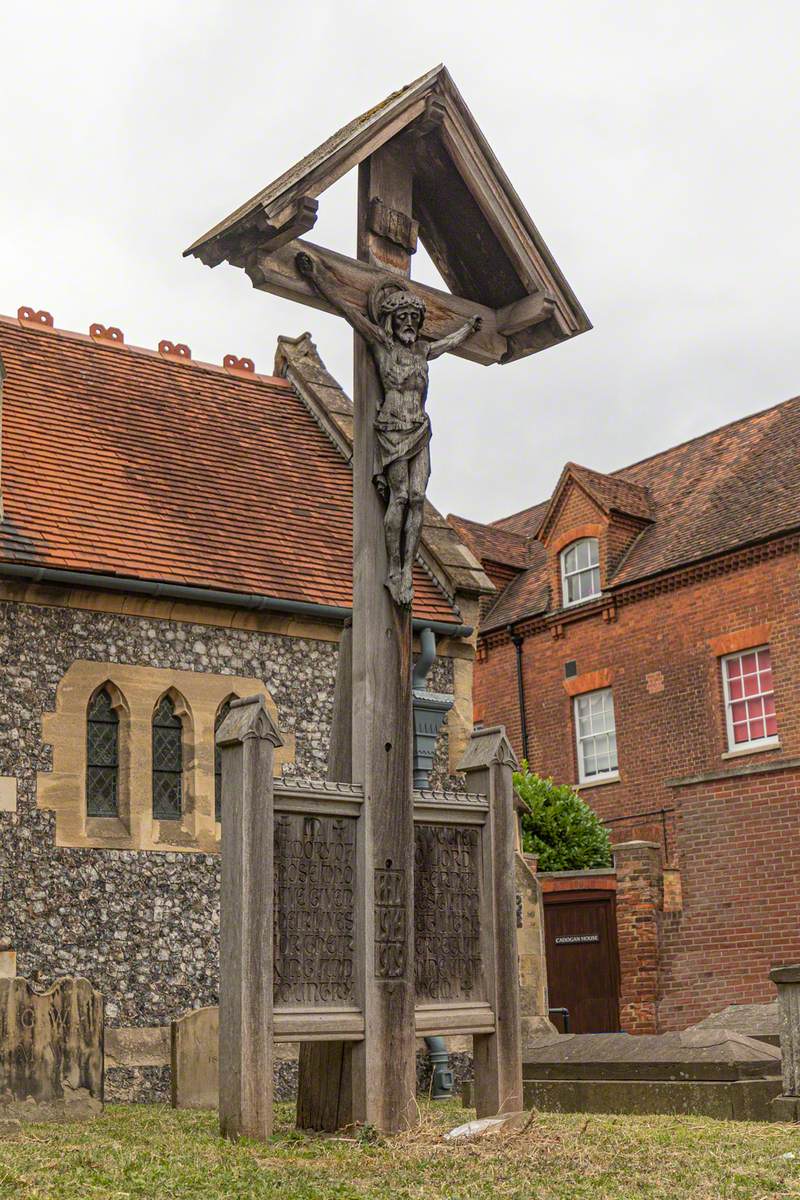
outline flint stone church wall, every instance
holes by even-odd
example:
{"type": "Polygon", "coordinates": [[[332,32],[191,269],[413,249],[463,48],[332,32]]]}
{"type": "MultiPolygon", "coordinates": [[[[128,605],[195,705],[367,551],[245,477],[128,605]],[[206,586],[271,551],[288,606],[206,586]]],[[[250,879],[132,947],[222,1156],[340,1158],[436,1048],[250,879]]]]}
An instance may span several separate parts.
{"type": "MultiPolygon", "coordinates": [[[[62,975],[83,975],[106,996],[106,1026],[164,1026],[188,1009],[218,1003],[219,856],[201,853],[59,848],[54,843],[54,813],[36,808],[36,772],[52,769],[51,748],[42,742],[41,715],[55,709],[57,686],[74,660],[86,659],[160,668],[255,676],[263,680],[277,706],[281,730],[296,734],[296,758],[284,772],[321,777],[326,769],[338,648],[333,642],[162,620],[0,601],[0,775],[17,777],[17,812],[0,812],[0,936],[17,950],[17,972],[40,990],[62,975]]],[[[120,1089],[125,1098],[164,1098],[168,1090],[168,1069],[118,1069],[120,1089]]],[[[452,661],[438,658],[428,684],[439,692],[453,692],[452,661]]],[[[447,732],[440,739],[432,785],[447,784],[447,732]]],[[[114,1098],[114,1074],[110,1071],[108,1098],[114,1098]]]]}

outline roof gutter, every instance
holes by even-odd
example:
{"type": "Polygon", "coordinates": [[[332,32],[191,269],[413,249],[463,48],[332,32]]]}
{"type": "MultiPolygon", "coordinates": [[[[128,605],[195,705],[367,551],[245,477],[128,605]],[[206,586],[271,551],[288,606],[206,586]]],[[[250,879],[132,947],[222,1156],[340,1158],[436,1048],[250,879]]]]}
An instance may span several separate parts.
{"type": "MultiPolygon", "coordinates": [[[[107,590],[200,603],[225,605],[259,611],[273,611],[325,621],[342,622],[353,617],[350,607],[328,605],[194,586],[180,585],[162,581],[150,581],[130,577],[64,570],[30,565],[1,562],[0,567],[0,578],[24,579],[32,582],[107,590]]],[[[427,628],[437,635],[454,638],[466,638],[472,635],[473,627],[461,624],[416,618],[412,622],[414,632],[418,633],[427,628]]]]}

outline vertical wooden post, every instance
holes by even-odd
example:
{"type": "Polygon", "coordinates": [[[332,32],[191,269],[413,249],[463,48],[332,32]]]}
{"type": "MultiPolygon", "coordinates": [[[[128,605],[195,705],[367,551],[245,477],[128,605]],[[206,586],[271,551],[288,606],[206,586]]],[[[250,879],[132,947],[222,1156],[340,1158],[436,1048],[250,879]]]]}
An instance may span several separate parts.
{"type": "Polygon", "coordinates": [[[517,763],[503,726],[475,731],[459,767],[466,773],[468,791],[487,794],[490,808],[484,832],[483,877],[486,891],[482,908],[482,953],[489,1000],[495,1015],[495,1033],[473,1037],[474,1094],[478,1117],[518,1111],[522,1108],[522,1059],[516,919],[515,831],[516,818],[512,775],[517,763]]]}
{"type": "Polygon", "coordinates": [[[221,1135],[235,1140],[242,1135],[265,1140],[272,1132],[273,1069],[273,864],[274,852],[273,767],[274,749],[284,744],[269,715],[262,695],[233,701],[216,737],[222,752],[222,857],[221,872],[219,1048],[219,1118],[221,1135]]]}
{"type": "MultiPolygon", "coordinates": [[[[382,392],[369,347],[356,334],[354,350],[354,596],[353,619],[353,780],[364,785],[365,799],[358,856],[359,902],[356,917],[361,942],[359,992],[365,1015],[365,1039],[352,1052],[353,1117],[390,1133],[408,1127],[415,1118],[415,1059],[413,917],[413,878],[414,844],[412,778],[411,613],[396,606],[384,584],[387,568],[383,503],[374,486],[375,438],[374,422],[382,392]]],[[[377,196],[391,210],[410,216],[412,175],[401,144],[394,139],[359,166],[358,227],[358,258],[408,276],[409,253],[394,243],[369,231],[369,202],[377,196]]]]}

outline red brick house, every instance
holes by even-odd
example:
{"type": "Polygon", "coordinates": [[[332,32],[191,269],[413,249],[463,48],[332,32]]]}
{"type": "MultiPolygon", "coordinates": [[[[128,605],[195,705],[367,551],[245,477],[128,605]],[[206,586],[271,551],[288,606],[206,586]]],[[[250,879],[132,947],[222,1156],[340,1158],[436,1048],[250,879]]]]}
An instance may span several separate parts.
{"type": "MultiPolygon", "coordinates": [[[[682,1028],[729,1004],[773,999],[769,967],[800,958],[800,665],[798,548],[800,544],[800,399],[793,399],[608,475],[568,462],[550,499],[487,526],[451,517],[499,590],[482,612],[474,693],[476,719],[505,724],[518,752],[539,772],[573,784],[609,825],[613,842],[626,844],[617,873],[626,890],[617,912],[622,974],[619,1016],[622,1026],[640,1031],[682,1028]]],[[[588,878],[581,888],[600,892],[588,878]]]]}

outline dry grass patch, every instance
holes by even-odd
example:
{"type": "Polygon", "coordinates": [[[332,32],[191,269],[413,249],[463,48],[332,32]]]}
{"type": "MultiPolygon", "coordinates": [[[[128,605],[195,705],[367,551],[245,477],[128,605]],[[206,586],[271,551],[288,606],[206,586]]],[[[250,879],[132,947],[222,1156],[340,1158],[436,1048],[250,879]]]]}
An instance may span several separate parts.
{"type": "Polygon", "coordinates": [[[83,1125],[30,1126],[19,1141],[0,1142],[0,1200],[213,1200],[446,1200],[735,1200],[800,1199],[800,1128],[785,1126],[719,1122],[706,1119],[533,1114],[525,1129],[499,1132],[477,1142],[445,1143],[442,1134],[469,1116],[457,1104],[424,1104],[420,1107],[420,1126],[394,1139],[383,1139],[366,1130],[357,1136],[305,1136],[292,1129],[292,1106],[279,1105],[277,1132],[267,1145],[243,1141],[234,1146],[218,1138],[214,1114],[181,1112],[158,1106],[111,1106],[101,1120],[83,1125]]]}

